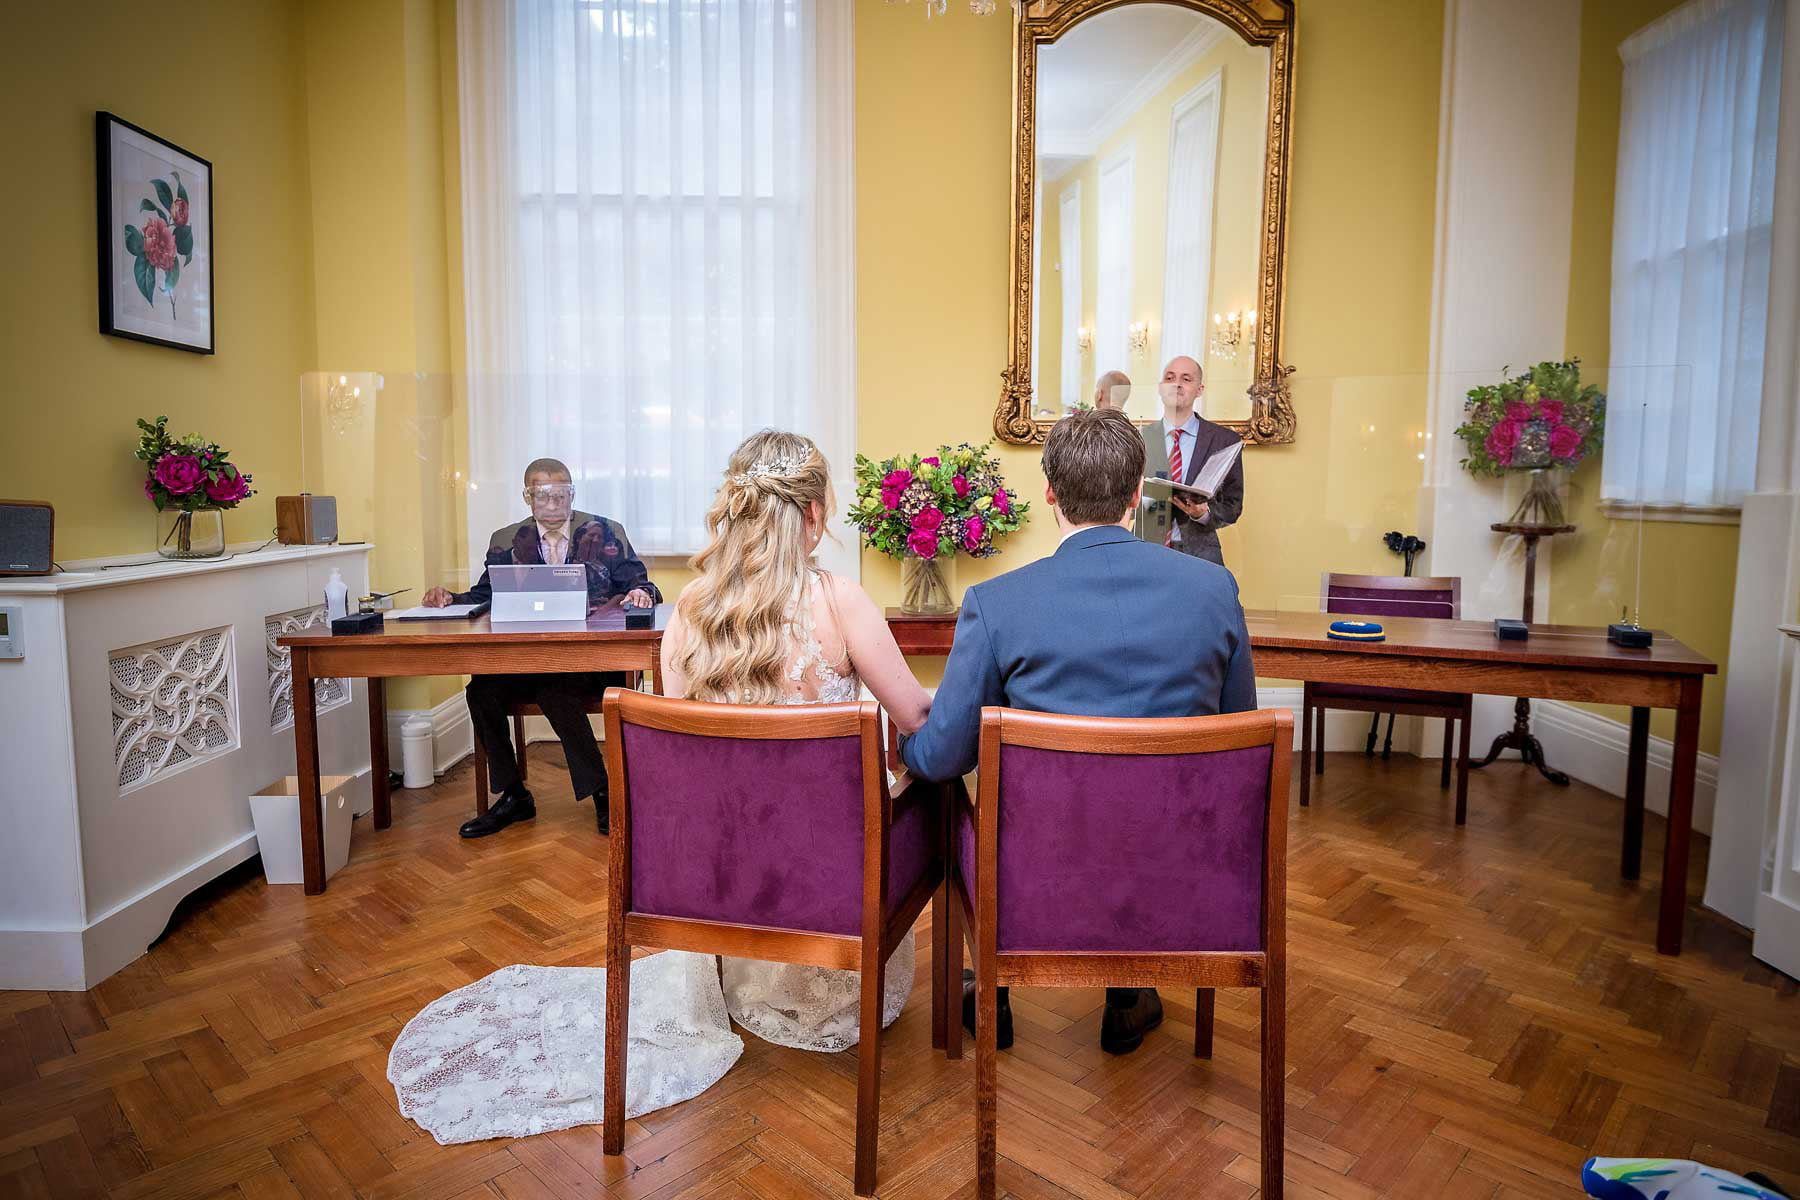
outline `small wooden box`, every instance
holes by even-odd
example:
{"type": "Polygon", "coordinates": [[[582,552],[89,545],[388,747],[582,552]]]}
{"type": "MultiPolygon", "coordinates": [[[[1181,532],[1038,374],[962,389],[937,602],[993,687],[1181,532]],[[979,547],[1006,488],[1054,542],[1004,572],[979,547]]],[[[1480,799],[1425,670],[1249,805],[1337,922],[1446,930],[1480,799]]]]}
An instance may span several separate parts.
{"type": "Polygon", "coordinates": [[[276,497],[277,538],[282,544],[299,545],[332,544],[338,540],[338,530],[335,497],[304,493],[294,496],[280,496],[276,497]]]}

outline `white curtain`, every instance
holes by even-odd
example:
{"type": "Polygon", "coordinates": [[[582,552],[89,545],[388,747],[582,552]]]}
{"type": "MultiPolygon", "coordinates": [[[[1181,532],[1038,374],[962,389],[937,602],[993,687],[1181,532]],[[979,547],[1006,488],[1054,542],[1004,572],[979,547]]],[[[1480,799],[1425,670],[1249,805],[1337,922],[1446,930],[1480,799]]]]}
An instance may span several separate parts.
{"type": "Polygon", "coordinates": [[[1063,193],[1059,206],[1059,245],[1061,293],[1062,297],[1060,383],[1062,410],[1071,412],[1081,400],[1081,351],[1078,343],[1082,317],[1083,294],[1082,277],[1081,194],[1080,181],[1075,179],[1063,193]]]}
{"type": "Polygon", "coordinates": [[[1096,287],[1096,375],[1115,369],[1131,374],[1127,335],[1131,317],[1134,181],[1133,156],[1128,148],[1102,164],[1099,172],[1098,205],[1098,263],[1096,287]]]}
{"type": "Polygon", "coordinates": [[[1171,124],[1168,202],[1166,223],[1165,268],[1160,364],[1183,353],[1205,363],[1207,314],[1210,307],[1211,255],[1215,216],[1216,175],[1220,124],[1221,73],[1216,70],[1174,107],[1171,124]]]}
{"type": "Polygon", "coordinates": [[[854,429],[850,6],[833,0],[461,0],[458,7],[470,451],[469,542],[476,563],[490,531],[526,514],[517,492],[523,465],[542,454],[562,458],[575,474],[578,508],[622,520],[641,554],[686,554],[704,544],[703,517],[730,451],[750,432],[772,425],[814,436],[830,460],[846,503],[854,429]]]}
{"type": "Polygon", "coordinates": [[[1630,37],[1619,49],[1624,65],[1612,278],[1612,358],[1602,491],[1605,498],[1649,504],[1703,507],[1738,507],[1754,482],[1767,309],[1783,9],[1782,0],[1695,0],[1630,37]]]}

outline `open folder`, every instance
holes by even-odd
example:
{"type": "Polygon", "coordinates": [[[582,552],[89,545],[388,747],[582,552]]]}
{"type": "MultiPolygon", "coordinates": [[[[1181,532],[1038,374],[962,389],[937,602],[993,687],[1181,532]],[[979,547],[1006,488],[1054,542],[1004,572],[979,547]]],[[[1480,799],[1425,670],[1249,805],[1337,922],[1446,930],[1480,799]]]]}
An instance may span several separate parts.
{"type": "Polygon", "coordinates": [[[1169,500],[1177,493],[1208,502],[1223,485],[1225,478],[1241,454],[1243,442],[1234,441],[1210,455],[1202,465],[1191,484],[1163,478],[1147,477],[1142,481],[1145,495],[1158,500],[1169,500]]]}

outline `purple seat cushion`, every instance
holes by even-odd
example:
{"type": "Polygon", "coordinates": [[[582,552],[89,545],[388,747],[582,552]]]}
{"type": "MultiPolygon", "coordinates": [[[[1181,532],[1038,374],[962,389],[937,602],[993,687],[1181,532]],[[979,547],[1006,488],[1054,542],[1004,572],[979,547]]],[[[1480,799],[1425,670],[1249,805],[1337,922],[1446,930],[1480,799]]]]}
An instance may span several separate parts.
{"type": "Polygon", "coordinates": [[[889,838],[889,852],[885,907],[887,913],[895,912],[938,856],[939,823],[936,809],[941,789],[923,785],[915,785],[895,799],[889,838]]]}
{"type": "Polygon", "coordinates": [[[1420,590],[1376,587],[1358,587],[1331,583],[1324,610],[1335,614],[1437,618],[1453,618],[1457,615],[1452,593],[1448,590],[1420,590]]]}
{"type": "Polygon", "coordinates": [[[626,725],[623,730],[630,804],[632,907],[635,912],[849,935],[861,933],[863,828],[861,743],[857,737],[780,741],[705,737],[626,725]]]}
{"type": "MultiPolygon", "coordinates": [[[[1261,950],[1261,906],[1271,749],[1256,747],[1201,755],[1105,756],[1008,746],[1002,749],[997,886],[997,944],[1000,951],[1128,952],[1261,950]]],[[[975,852],[972,824],[959,807],[956,830],[958,863],[973,892],[975,852]]]]}

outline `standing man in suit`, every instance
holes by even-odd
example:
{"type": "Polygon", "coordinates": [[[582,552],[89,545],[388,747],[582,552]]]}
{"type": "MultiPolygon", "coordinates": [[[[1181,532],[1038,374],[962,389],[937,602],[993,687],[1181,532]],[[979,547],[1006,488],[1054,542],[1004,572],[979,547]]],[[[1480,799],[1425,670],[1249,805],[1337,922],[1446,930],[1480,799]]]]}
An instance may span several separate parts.
{"type": "MultiPolygon", "coordinates": [[[[981,708],[999,706],[1083,716],[1178,717],[1253,710],[1257,703],[1250,643],[1235,580],[1222,566],[1134,538],[1130,528],[1142,493],[1144,445],[1131,420],[1116,409],[1075,413],[1056,423],[1045,440],[1046,501],[1054,512],[1063,539],[1055,554],[966,590],[946,670],[925,726],[902,743],[902,757],[911,774],[932,781],[956,780],[977,765],[981,708]],[[1069,637],[1071,613],[1081,616],[1081,637],[1069,637]]],[[[1108,988],[1100,1045],[1111,1053],[1129,1053],[1163,1018],[1155,989],[1108,988]]],[[[1002,989],[997,1034],[1002,1047],[1012,1044],[1011,1012],[1002,989]]],[[[973,972],[965,974],[964,1022],[973,1029],[973,972]]]]}
{"type": "MultiPolygon", "coordinates": [[[[1162,419],[1142,427],[1148,474],[1191,483],[1210,454],[1240,439],[1236,433],[1200,417],[1194,409],[1204,389],[1200,364],[1191,357],[1177,356],[1166,365],[1158,388],[1164,411],[1162,419]]],[[[1243,468],[1241,455],[1210,502],[1196,501],[1177,494],[1171,502],[1154,501],[1142,502],[1139,537],[1224,565],[1217,530],[1236,522],[1241,516],[1244,492],[1243,468]]]]}
{"type": "MultiPolygon", "coordinates": [[[[534,799],[522,783],[509,731],[510,711],[518,703],[534,703],[548,720],[564,747],[576,800],[595,797],[601,833],[608,832],[608,787],[603,761],[586,712],[587,703],[609,686],[622,686],[626,679],[619,671],[557,674],[476,675],[468,683],[465,695],[475,733],[487,755],[490,786],[502,793],[498,801],[459,828],[462,838],[481,838],[535,815],[534,799]]],[[[589,609],[620,603],[649,608],[663,599],[632,547],[623,527],[608,519],[573,510],[574,488],[568,467],[555,458],[539,458],[525,469],[523,496],[533,515],[493,533],[479,581],[465,593],[434,587],[422,598],[427,607],[490,602],[492,588],[486,567],[503,564],[586,564],[589,609]]]]}

